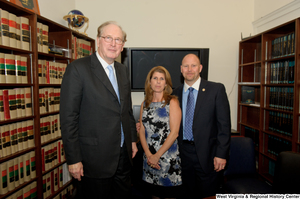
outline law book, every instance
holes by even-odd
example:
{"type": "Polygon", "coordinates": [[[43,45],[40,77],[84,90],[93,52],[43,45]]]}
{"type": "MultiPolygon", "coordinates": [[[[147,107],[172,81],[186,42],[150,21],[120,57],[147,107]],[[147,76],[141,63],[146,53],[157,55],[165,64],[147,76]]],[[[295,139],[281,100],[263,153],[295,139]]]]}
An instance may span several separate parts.
{"type": "Polygon", "coordinates": [[[42,28],[42,23],[38,22],[37,23],[37,38],[38,48],[38,52],[43,52],[43,48],[42,45],[43,47],[42,38],[43,34],[42,33],[43,29],[42,28]]]}
{"type": "Polygon", "coordinates": [[[16,32],[16,15],[11,13],[9,13],[9,33],[10,43],[10,47],[17,48],[16,32]]]}
{"type": "Polygon", "coordinates": [[[28,131],[27,127],[28,129],[27,121],[23,121],[22,123],[22,127],[23,141],[23,149],[27,149],[28,147],[28,131]]]}
{"type": "Polygon", "coordinates": [[[59,130],[59,114],[55,114],[57,115],[54,115],[54,124],[55,138],[60,137],[61,136],[59,130]]]}
{"type": "Polygon", "coordinates": [[[24,167],[23,156],[19,156],[18,158],[19,168],[19,184],[23,184],[24,182],[24,167]]]}
{"type": "Polygon", "coordinates": [[[63,185],[63,170],[62,166],[60,166],[58,167],[59,177],[59,183],[58,184],[60,189],[63,185]]]}
{"type": "Polygon", "coordinates": [[[40,130],[41,142],[42,144],[45,143],[45,127],[44,129],[45,123],[45,118],[40,118],[40,130]]]}
{"type": "Polygon", "coordinates": [[[54,91],[55,95],[54,93],[54,103],[55,101],[54,111],[59,111],[60,101],[60,90],[62,89],[58,88],[55,88],[54,91]]]}
{"type": "Polygon", "coordinates": [[[62,158],[62,140],[58,140],[57,142],[58,156],[58,163],[61,163],[63,161],[62,158]]]}
{"type": "Polygon", "coordinates": [[[56,168],[52,171],[54,172],[53,176],[54,174],[54,191],[55,193],[58,189],[59,185],[59,175],[58,168],[56,168]]]}
{"type": "Polygon", "coordinates": [[[45,152],[45,147],[41,147],[41,154],[42,168],[42,172],[46,171],[45,164],[45,154],[46,150],[45,152]]]}
{"type": "Polygon", "coordinates": [[[31,185],[30,184],[26,186],[23,188],[23,199],[31,199],[31,185]]]}
{"type": "Polygon", "coordinates": [[[0,90],[0,121],[4,121],[5,120],[4,113],[3,97],[3,90],[0,90]]]}
{"type": "Polygon", "coordinates": [[[46,61],[45,70],[46,68],[45,73],[45,82],[46,84],[50,84],[50,62],[48,61],[46,61]]]}
{"type": "Polygon", "coordinates": [[[15,55],[11,54],[5,54],[5,71],[6,83],[16,83],[16,77],[15,70],[16,72],[15,65],[15,55]]]}
{"type": "Polygon", "coordinates": [[[8,90],[2,90],[3,96],[3,106],[4,116],[4,120],[7,120],[11,119],[10,113],[9,100],[9,94],[8,90]]]}
{"type": "Polygon", "coordinates": [[[48,98],[49,108],[49,112],[53,112],[55,111],[54,106],[55,108],[55,103],[54,92],[54,88],[52,87],[50,88],[48,88],[48,98]]]}
{"type": "Polygon", "coordinates": [[[46,60],[42,60],[42,75],[43,79],[42,83],[45,84],[47,83],[47,77],[46,79],[47,71],[47,61],[46,60]]]}
{"type": "Polygon", "coordinates": [[[293,84],[294,82],[294,73],[295,61],[289,61],[288,66],[289,64],[288,78],[288,82],[289,84],[293,84]]]}
{"type": "Polygon", "coordinates": [[[1,40],[2,45],[6,46],[10,46],[9,27],[9,12],[8,12],[4,10],[0,10],[1,22],[2,37],[1,35],[2,42],[1,40]]]}
{"type": "Polygon", "coordinates": [[[43,60],[39,59],[38,60],[38,76],[39,84],[43,84],[42,67],[42,64],[43,60]]]}
{"type": "MultiPolygon", "coordinates": [[[[0,132],[0,158],[3,157],[2,148],[2,132],[0,132]]],[[[2,130],[1,127],[0,130],[2,130]]]]}
{"type": "Polygon", "coordinates": [[[44,94],[44,99],[45,109],[45,113],[49,113],[49,103],[48,98],[49,100],[49,95],[48,91],[49,89],[48,88],[44,88],[43,90],[44,94]]]}
{"type": "Polygon", "coordinates": [[[21,71],[22,77],[22,82],[23,84],[27,84],[28,83],[27,68],[27,57],[23,56],[21,56],[21,69],[22,73],[21,71]]]}
{"type": "Polygon", "coordinates": [[[31,192],[31,199],[37,199],[37,182],[35,181],[30,184],[31,189],[30,194],[31,192]]]}
{"type": "Polygon", "coordinates": [[[35,151],[32,151],[29,153],[30,157],[30,171],[31,179],[35,178],[36,176],[36,164],[35,151]]]}
{"type": "Polygon", "coordinates": [[[23,189],[21,189],[15,193],[15,199],[23,199],[23,189]]]}
{"type": "Polygon", "coordinates": [[[23,117],[22,114],[22,99],[21,90],[23,89],[17,89],[19,88],[15,89],[16,95],[16,102],[17,116],[18,118],[23,117]]]}
{"type": "Polygon", "coordinates": [[[10,112],[10,119],[14,119],[17,118],[17,113],[16,98],[16,90],[12,89],[8,89],[9,106],[10,112]]]}
{"type": "Polygon", "coordinates": [[[55,69],[54,71],[55,66],[54,65],[55,63],[51,61],[49,61],[49,84],[53,84],[54,82],[54,75],[55,69]]]}
{"type": "Polygon", "coordinates": [[[10,136],[9,125],[2,125],[4,126],[0,126],[2,137],[2,153],[3,157],[5,157],[11,154],[11,145],[10,136]]]}
{"type": "Polygon", "coordinates": [[[15,57],[15,71],[16,79],[16,83],[22,83],[22,78],[23,80],[22,73],[22,69],[21,60],[21,56],[17,55],[15,57]]]}
{"type": "Polygon", "coordinates": [[[32,116],[32,106],[31,89],[30,87],[26,87],[25,90],[25,115],[28,116],[32,116]]]}
{"type": "Polygon", "coordinates": [[[47,187],[46,182],[47,178],[46,180],[46,175],[43,175],[42,181],[43,185],[42,188],[43,186],[43,198],[47,198],[47,187]]]}
{"type": "Polygon", "coordinates": [[[49,139],[54,139],[55,137],[55,133],[54,120],[54,116],[52,115],[50,116],[48,116],[50,123],[50,135],[51,133],[50,137],[52,137],[49,139]]]}
{"type": "Polygon", "coordinates": [[[7,161],[7,165],[8,177],[8,191],[12,191],[15,187],[14,176],[14,159],[10,159],[12,160],[7,161]]]}
{"type": "Polygon", "coordinates": [[[7,162],[3,162],[1,163],[0,164],[0,170],[1,168],[0,177],[0,195],[6,194],[8,191],[8,175],[7,166],[7,162]]]}
{"type": "Polygon", "coordinates": [[[51,124],[50,117],[45,117],[46,126],[45,127],[45,135],[46,137],[45,136],[46,141],[52,140],[51,139],[51,124]]]}
{"type": "Polygon", "coordinates": [[[13,154],[17,152],[18,150],[18,142],[17,127],[16,123],[11,123],[13,124],[9,124],[10,135],[11,143],[11,153],[13,154]]]}
{"type": "Polygon", "coordinates": [[[46,184],[47,190],[46,192],[47,194],[46,193],[47,197],[51,195],[51,175],[52,174],[48,173],[46,175],[46,184]]]}
{"type": "Polygon", "coordinates": [[[16,16],[16,32],[15,36],[16,42],[16,48],[19,48],[20,50],[21,46],[21,30],[20,26],[21,22],[20,17],[16,16]]]}
{"type": "Polygon", "coordinates": [[[22,122],[17,122],[16,124],[17,128],[17,132],[18,146],[17,144],[18,148],[18,151],[20,151],[24,149],[23,146],[23,135],[22,122]]]}
{"type": "Polygon", "coordinates": [[[47,53],[49,52],[48,49],[48,33],[49,29],[48,25],[42,24],[42,44],[43,42],[42,51],[43,53],[47,53]]]}
{"type": "Polygon", "coordinates": [[[0,53],[0,83],[6,83],[5,70],[5,55],[4,53],[0,53]]]}
{"type": "Polygon", "coordinates": [[[27,120],[27,126],[28,142],[28,147],[31,148],[29,147],[34,147],[35,143],[34,145],[34,139],[33,124],[33,120],[27,120]]]}
{"type": "Polygon", "coordinates": [[[44,88],[40,88],[39,91],[39,106],[40,114],[46,113],[45,102],[45,94],[44,90],[45,90],[44,88]]]}
{"type": "Polygon", "coordinates": [[[49,165],[50,161],[50,148],[49,147],[51,146],[48,145],[46,146],[45,147],[45,169],[47,172],[50,168],[50,163],[49,165]]]}
{"type": "Polygon", "coordinates": [[[19,158],[17,157],[13,159],[14,161],[14,177],[15,187],[18,187],[20,184],[19,171],[20,173],[19,168],[19,158]]]}
{"type": "Polygon", "coordinates": [[[53,163],[55,164],[51,164],[54,166],[58,164],[58,156],[57,152],[58,154],[57,142],[55,142],[52,144],[53,150],[53,163]]]}
{"type": "Polygon", "coordinates": [[[26,115],[25,100],[25,88],[22,88],[20,89],[21,93],[21,103],[22,117],[25,117],[26,115]]]}
{"type": "Polygon", "coordinates": [[[29,23],[29,19],[25,17],[20,17],[20,21],[21,35],[21,49],[26,50],[30,50],[30,34],[29,23]]]}
{"type": "Polygon", "coordinates": [[[30,167],[30,155],[31,154],[27,153],[23,155],[23,159],[24,173],[24,181],[27,182],[31,180],[31,176],[30,171],[31,170],[30,167]]]}

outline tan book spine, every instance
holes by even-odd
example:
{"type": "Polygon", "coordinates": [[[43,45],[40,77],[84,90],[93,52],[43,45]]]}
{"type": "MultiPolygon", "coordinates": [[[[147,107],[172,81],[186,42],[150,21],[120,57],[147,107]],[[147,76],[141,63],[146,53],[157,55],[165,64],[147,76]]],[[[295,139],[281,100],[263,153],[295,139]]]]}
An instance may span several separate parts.
{"type": "Polygon", "coordinates": [[[8,191],[12,191],[15,187],[14,176],[14,160],[12,159],[7,162],[8,180],[8,191]]]}
{"type": "Polygon", "coordinates": [[[15,65],[15,55],[11,54],[5,54],[5,71],[6,83],[16,83],[16,77],[15,70],[16,72],[15,65]]]}
{"type": "Polygon", "coordinates": [[[25,88],[21,88],[20,91],[21,89],[21,103],[22,113],[22,117],[25,117],[26,115],[25,100],[25,88]]]}
{"type": "Polygon", "coordinates": [[[42,168],[42,172],[45,172],[46,171],[45,166],[45,162],[46,164],[45,159],[45,147],[41,147],[41,154],[42,168]]]}
{"type": "Polygon", "coordinates": [[[58,163],[58,143],[56,142],[53,143],[54,147],[54,151],[53,155],[54,153],[53,157],[54,161],[54,165],[57,165],[58,163]]]}
{"type": "Polygon", "coordinates": [[[17,114],[17,118],[23,117],[22,116],[22,100],[21,91],[22,89],[17,88],[15,89],[14,89],[16,93],[16,102],[17,114]]]}
{"type": "Polygon", "coordinates": [[[47,177],[46,175],[43,175],[43,181],[42,179],[43,187],[43,198],[47,198],[47,187],[46,183],[47,177]]]}
{"type": "Polygon", "coordinates": [[[54,191],[56,192],[58,189],[59,180],[58,173],[59,175],[58,170],[58,168],[57,168],[53,170],[54,172],[54,191]]]}
{"type": "Polygon", "coordinates": [[[15,71],[16,79],[16,83],[22,83],[22,71],[21,60],[21,56],[17,55],[15,55],[15,71]]]}
{"type": "Polygon", "coordinates": [[[4,119],[7,120],[11,119],[10,113],[9,102],[9,94],[8,90],[2,90],[3,94],[3,103],[4,115],[4,119]]]}
{"type": "Polygon", "coordinates": [[[47,197],[51,195],[51,177],[50,173],[47,173],[46,176],[46,182],[47,192],[46,190],[47,194],[46,193],[47,197]]]}
{"type": "Polygon", "coordinates": [[[3,150],[2,137],[2,130],[0,126],[1,133],[0,131],[0,158],[4,157],[3,156],[3,150]]]}
{"type": "Polygon", "coordinates": [[[22,184],[24,183],[24,169],[23,156],[19,156],[18,158],[19,166],[19,183],[22,184]]]}
{"type": "Polygon", "coordinates": [[[17,152],[18,150],[18,142],[17,127],[16,123],[11,123],[13,124],[9,124],[10,135],[11,143],[11,153],[13,154],[17,152]]]}
{"type": "Polygon", "coordinates": [[[26,186],[23,188],[23,199],[27,199],[31,198],[31,185],[30,184],[26,186]]]}
{"type": "Polygon", "coordinates": [[[38,74],[39,84],[43,84],[42,81],[43,83],[42,70],[42,62],[43,60],[38,59],[38,74]]]}
{"type": "Polygon", "coordinates": [[[46,131],[46,139],[47,141],[51,140],[51,123],[49,115],[47,118],[46,116],[46,128],[47,126],[46,131]]]}
{"type": "Polygon", "coordinates": [[[45,141],[45,137],[44,124],[44,118],[40,118],[40,129],[41,143],[42,145],[45,141]]]}
{"type": "Polygon", "coordinates": [[[4,163],[0,163],[0,170],[1,168],[0,173],[0,195],[6,194],[8,191],[8,177],[7,166],[7,162],[2,162],[4,163]]]}
{"type": "Polygon", "coordinates": [[[4,113],[3,97],[3,90],[0,90],[0,121],[4,121],[5,120],[4,113]]]}
{"type": "Polygon", "coordinates": [[[9,89],[8,91],[9,99],[9,103],[10,115],[11,119],[13,119],[17,118],[17,114],[16,99],[16,90],[12,89],[9,89]]]}
{"type": "Polygon", "coordinates": [[[58,167],[59,171],[59,187],[61,188],[63,185],[63,171],[62,166],[60,166],[58,167]]]}
{"type": "Polygon", "coordinates": [[[37,199],[37,182],[35,181],[30,184],[31,188],[30,194],[31,192],[31,197],[29,198],[33,199],[37,199]]]}
{"type": "Polygon", "coordinates": [[[33,124],[33,120],[28,120],[27,123],[27,127],[28,141],[28,145],[29,149],[30,147],[34,147],[35,143],[34,145],[34,139],[33,124]]]}
{"type": "Polygon", "coordinates": [[[35,178],[36,176],[36,164],[35,151],[31,151],[30,154],[30,165],[31,179],[35,178]]]}
{"type": "Polygon", "coordinates": [[[16,48],[17,47],[16,32],[16,15],[15,15],[11,13],[9,13],[9,31],[10,43],[10,47],[16,48]]]}
{"type": "Polygon", "coordinates": [[[18,150],[20,151],[24,149],[23,146],[23,142],[24,138],[23,140],[22,122],[19,122],[15,125],[17,125],[17,129],[18,143],[18,150]]]}
{"type": "Polygon", "coordinates": [[[9,125],[5,125],[1,126],[2,139],[3,147],[3,157],[10,155],[11,155],[11,147],[10,132],[9,125]]]}
{"type": "Polygon", "coordinates": [[[23,199],[23,189],[21,189],[15,193],[16,195],[16,199],[23,199]]]}
{"type": "Polygon", "coordinates": [[[53,115],[51,116],[47,116],[49,117],[50,125],[50,139],[54,139],[55,137],[53,136],[55,136],[54,121],[54,116],[53,115]]]}
{"type": "Polygon", "coordinates": [[[1,21],[2,39],[1,37],[2,41],[2,45],[6,46],[10,46],[9,28],[9,12],[8,12],[4,10],[0,10],[1,16],[1,21]]]}
{"type": "Polygon", "coordinates": [[[50,84],[50,75],[51,77],[50,70],[50,62],[48,61],[46,61],[46,65],[45,76],[46,80],[45,78],[45,84],[50,84]]]}
{"type": "Polygon", "coordinates": [[[27,63],[28,65],[27,61],[27,57],[23,56],[21,56],[21,68],[22,74],[21,72],[22,76],[21,74],[22,78],[22,82],[23,84],[27,84],[28,83],[27,68],[27,63]]]}
{"type": "Polygon", "coordinates": [[[45,107],[45,112],[48,113],[49,113],[49,103],[48,98],[49,100],[49,95],[48,91],[49,89],[48,88],[44,88],[44,93],[45,107]]]}
{"type": "Polygon", "coordinates": [[[21,29],[20,27],[21,21],[20,17],[17,17],[16,15],[16,32],[15,36],[16,42],[16,48],[19,48],[20,50],[21,46],[21,29]]]}
{"type": "Polygon", "coordinates": [[[28,116],[32,116],[32,106],[31,89],[30,87],[26,87],[25,90],[25,115],[28,116]]]}
{"type": "Polygon", "coordinates": [[[24,50],[28,50],[29,52],[30,48],[30,32],[29,23],[29,19],[25,17],[20,17],[20,21],[21,27],[20,25],[21,31],[21,48],[24,50]]]}
{"type": "Polygon", "coordinates": [[[23,144],[23,149],[27,149],[28,147],[28,138],[27,125],[27,121],[23,121],[22,124],[22,130],[23,144]]]}
{"type": "Polygon", "coordinates": [[[47,62],[48,61],[44,60],[42,62],[42,76],[43,78],[42,83],[45,84],[46,84],[46,76],[47,66],[47,62]]]}
{"type": "Polygon", "coordinates": [[[42,36],[43,34],[42,39],[43,46],[42,48],[42,52],[47,53],[49,53],[48,48],[48,37],[49,27],[47,25],[43,24],[42,27],[42,36]]]}
{"type": "Polygon", "coordinates": [[[0,83],[6,83],[5,70],[5,55],[4,53],[0,53],[0,83]]]}
{"type": "Polygon", "coordinates": [[[24,172],[24,181],[27,182],[31,180],[30,169],[30,157],[29,153],[27,153],[23,155],[24,172]]]}
{"type": "Polygon", "coordinates": [[[54,115],[54,133],[55,131],[54,136],[55,138],[59,137],[59,131],[58,127],[59,123],[58,122],[59,114],[55,114],[57,115],[54,115]]]}
{"type": "Polygon", "coordinates": [[[15,158],[14,159],[14,177],[15,187],[18,187],[20,184],[19,171],[20,173],[19,168],[19,158],[17,157],[15,158]]]}
{"type": "Polygon", "coordinates": [[[37,23],[37,38],[38,48],[38,52],[43,52],[43,46],[42,35],[43,37],[42,33],[43,29],[42,28],[42,23],[38,22],[37,23]]]}
{"type": "Polygon", "coordinates": [[[45,102],[45,91],[44,93],[45,89],[44,88],[40,88],[39,91],[39,104],[40,114],[42,114],[46,113],[45,102]]]}
{"type": "Polygon", "coordinates": [[[48,99],[50,106],[49,110],[50,112],[54,112],[55,108],[54,110],[55,103],[54,98],[55,100],[54,95],[54,89],[52,86],[50,89],[49,87],[49,91],[50,95],[49,93],[49,99],[48,99]]]}

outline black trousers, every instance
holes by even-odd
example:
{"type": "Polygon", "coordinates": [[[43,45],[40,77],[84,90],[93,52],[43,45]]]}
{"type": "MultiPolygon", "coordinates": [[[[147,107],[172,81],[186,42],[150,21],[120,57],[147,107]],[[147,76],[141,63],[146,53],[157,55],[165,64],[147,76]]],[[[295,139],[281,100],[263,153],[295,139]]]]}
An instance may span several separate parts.
{"type": "Polygon", "coordinates": [[[84,199],[88,198],[95,199],[125,199],[130,198],[131,190],[131,179],[130,175],[131,167],[130,159],[129,159],[125,143],[121,149],[118,167],[116,172],[114,176],[110,178],[101,179],[95,178],[91,178],[83,176],[79,182],[78,180],[78,191],[75,199],[84,199]]]}
{"type": "MultiPolygon", "coordinates": [[[[187,143],[183,143],[180,150],[181,155],[182,169],[182,174],[183,186],[186,194],[184,198],[203,198],[211,196],[215,196],[219,190],[221,183],[222,176],[222,172],[213,171],[210,173],[205,173],[202,168],[199,162],[196,151],[195,146],[187,143]]],[[[208,153],[206,151],[202,153],[208,153]]]]}

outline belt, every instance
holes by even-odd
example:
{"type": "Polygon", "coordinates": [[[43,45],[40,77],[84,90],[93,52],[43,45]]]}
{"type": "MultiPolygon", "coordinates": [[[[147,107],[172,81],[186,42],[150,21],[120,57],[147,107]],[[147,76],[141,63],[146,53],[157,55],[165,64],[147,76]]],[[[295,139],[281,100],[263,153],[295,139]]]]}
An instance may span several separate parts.
{"type": "Polygon", "coordinates": [[[183,143],[193,145],[195,145],[195,142],[194,141],[184,140],[183,139],[183,143]]]}

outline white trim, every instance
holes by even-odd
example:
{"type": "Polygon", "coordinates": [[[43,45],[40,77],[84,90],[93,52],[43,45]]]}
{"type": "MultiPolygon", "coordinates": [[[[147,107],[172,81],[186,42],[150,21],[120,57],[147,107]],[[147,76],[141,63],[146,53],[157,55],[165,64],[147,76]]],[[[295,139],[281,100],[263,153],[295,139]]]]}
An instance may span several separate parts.
{"type": "Polygon", "coordinates": [[[300,0],[294,0],[286,5],[268,14],[261,18],[256,20],[252,22],[253,27],[254,35],[260,33],[284,23],[295,19],[299,17],[300,17],[300,0]]]}

